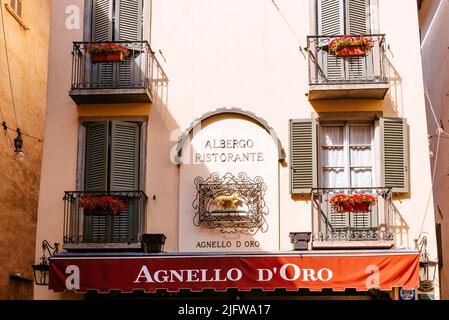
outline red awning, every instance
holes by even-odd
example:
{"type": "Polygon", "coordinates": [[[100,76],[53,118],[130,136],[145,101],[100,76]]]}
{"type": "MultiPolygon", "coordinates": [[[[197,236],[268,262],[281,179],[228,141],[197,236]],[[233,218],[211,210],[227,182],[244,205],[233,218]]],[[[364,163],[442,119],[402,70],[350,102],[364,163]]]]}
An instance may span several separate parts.
{"type": "Polygon", "coordinates": [[[244,291],[259,289],[270,291],[277,289],[295,290],[306,289],[317,292],[327,288],[336,291],[351,289],[363,291],[373,288],[390,291],[393,287],[402,287],[406,289],[416,289],[419,284],[419,255],[417,251],[390,250],[386,251],[357,252],[351,251],[312,251],[301,253],[265,253],[249,254],[245,253],[223,254],[170,254],[166,253],[150,255],[146,254],[111,256],[98,254],[94,256],[66,254],[56,256],[51,259],[50,270],[50,289],[59,292],[70,290],[81,292],[92,290],[104,293],[113,290],[124,292],[131,292],[138,290],[153,292],[159,289],[164,289],[170,292],[177,292],[182,289],[197,291],[212,289],[219,291],[235,288],[244,291]]]}

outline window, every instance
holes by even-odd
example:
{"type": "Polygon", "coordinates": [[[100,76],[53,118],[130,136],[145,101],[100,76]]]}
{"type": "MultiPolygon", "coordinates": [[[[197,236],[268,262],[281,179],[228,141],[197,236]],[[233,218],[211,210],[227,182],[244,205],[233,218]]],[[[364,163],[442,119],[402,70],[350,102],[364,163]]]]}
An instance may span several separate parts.
{"type": "Polygon", "coordinates": [[[373,146],[373,126],[368,124],[343,124],[341,125],[325,125],[321,126],[321,180],[321,186],[325,188],[346,187],[369,187],[373,186],[374,179],[373,170],[374,161],[373,146]]]}
{"type": "MultiPolygon", "coordinates": [[[[318,35],[323,36],[329,36],[319,38],[317,44],[319,48],[326,48],[331,41],[340,35],[367,35],[371,33],[373,29],[375,6],[374,1],[366,0],[318,0],[317,9],[317,27],[318,35]]],[[[375,72],[374,67],[373,53],[371,52],[365,57],[355,57],[347,59],[342,59],[328,53],[327,50],[320,50],[317,54],[318,61],[321,61],[324,79],[332,81],[373,81],[375,72]]],[[[374,37],[373,40],[378,39],[374,37]]]]}
{"type": "Polygon", "coordinates": [[[371,187],[391,187],[393,192],[408,193],[407,123],[405,118],[381,118],[369,124],[359,124],[353,123],[337,125],[319,123],[318,119],[300,119],[290,120],[290,188],[292,194],[311,193],[312,188],[325,187],[371,187]],[[374,163],[374,148],[377,144],[381,163],[374,163]],[[379,134],[374,139],[374,123],[377,123],[379,134]],[[377,180],[375,176],[376,167],[380,169],[377,180]]]}
{"type": "Polygon", "coordinates": [[[85,187],[86,191],[118,191],[139,190],[139,163],[140,131],[140,124],[134,122],[114,121],[86,122],[86,156],[85,187]]]}
{"type": "MultiPolygon", "coordinates": [[[[96,191],[102,192],[107,191],[121,192],[130,191],[138,191],[140,183],[140,124],[135,122],[117,121],[106,121],[86,122],[85,166],[84,177],[85,193],[96,191]]],[[[85,242],[133,242],[137,241],[139,221],[143,213],[143,209],[136,198],[128,198],[125,211],[117,216],[86,216],[83,223],[84,237],[85,242]]]]}
{"type": "Polygon", "coordinates": [[[10,2],[10,6],[17,16],[21,17],[22,15],[22,0],[11,0],[10,2]]]}
{"type": "Polygon", "coordinates": [[[318,14],[318,35],[342,35],[346,34],[355,35],[362,35],[371,33],[374,28],[375,21],[371,18],[375,16],[377,6],[376,1],[364,0],[318,0],[318,6],[317,10],[318,14]]]}
{"type": "Polygon", "coordinates": [[[143,38],[143,20],[144,0],[129,0],[125,1],[115,0],[93,0],[91,36],[92,42],[111,41],[141,41],[143,38]]]}
{"type": "Polygon", "coordinates": [[[145,60],[147,57],[142,43],[139,42],[143,40],[143,20],[144,0],[129,0],[125,1],[115,0],[93,0],[91,28],[91,35],[90,40],[93,42],[117,42],[131,51],[131,55],[119,64],[115,63],[106,63],[92,64],[91,83],[93,87],[118,88],[140,86],[145,79],[144,75],[145,71],[145,60]]]}

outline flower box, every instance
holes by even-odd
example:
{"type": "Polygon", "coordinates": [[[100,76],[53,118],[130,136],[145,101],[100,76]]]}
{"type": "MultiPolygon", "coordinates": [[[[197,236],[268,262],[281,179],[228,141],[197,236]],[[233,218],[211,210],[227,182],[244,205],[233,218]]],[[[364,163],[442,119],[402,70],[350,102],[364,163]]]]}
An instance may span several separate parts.
{"type": "Polygon", "coordinates": [[[103,208],[98,207],[94,208],[85,208],[84,210],[84,214],[87,216],[106,216],[115,215],[113,209],[111,208],[103,208]]]}
{"type": "Polygon", "coordinates": [[[333,39],[329,44],[329,53],[334,55],[338,57],[359,57],[366,56],[369,51],[374,45],[374,41],[368,38],[361,36],[357,37],[344,36],[337,38],[333,39]]]}
{"type": "Polygon", "coordinates": [[[107,196],[85,196],[80,199],[80,205],[84,210],[84,214],[88,216],[97,215],[101,216],[110,215],[119,215],[126,208],[124,203],[121,199],[117,197],[107,196]]]}
{"type": "Polygon", "coordinates": [[[115,43],[90,43],[85,49],[86,52],[91,55],[91,59],[92,63],[117,62],[122,62],[125,58],[129,56],[129,50],[123,46],[115,43]]]}
{"type": "Polygon", "coordinates": [[[367,52],[364,46],[361,46],[349,45],[347,46],[343,46],[336,50],[335,52],[335,56],[340,57],[361,57],[366,56],[367,52]]]}
{"type": "Polygon", "coordinates": [[[124,61],[124,56],[123,52],[115,52],[111,53],[94,53],[91,55],[91,59],[92,63],[114,62],[120,62],[124,61]]]}
{"type": "Polygon", "coordinates": [[[369,194],[354,194],[350,195],[344,194],[337,194],[330,199],[331,206],[334,211],[339,213],[348,212],[368,212],[371,205],[374,205],[377,201],[375,197],[369,194]]]}

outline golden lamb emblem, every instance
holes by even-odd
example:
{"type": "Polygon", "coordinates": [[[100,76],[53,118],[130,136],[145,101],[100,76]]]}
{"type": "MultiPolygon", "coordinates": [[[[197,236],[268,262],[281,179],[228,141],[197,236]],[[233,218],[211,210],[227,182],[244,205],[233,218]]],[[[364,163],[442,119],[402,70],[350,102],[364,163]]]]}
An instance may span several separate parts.
{"type": "Polygon", "coordinates": [[[216,209],[219,210],[235,210],[242,205],[242,200],[240,200],[240,195],[236,193],[235,193],[231,195],[227,195],[219,196],[216,199],[216,209]]]}

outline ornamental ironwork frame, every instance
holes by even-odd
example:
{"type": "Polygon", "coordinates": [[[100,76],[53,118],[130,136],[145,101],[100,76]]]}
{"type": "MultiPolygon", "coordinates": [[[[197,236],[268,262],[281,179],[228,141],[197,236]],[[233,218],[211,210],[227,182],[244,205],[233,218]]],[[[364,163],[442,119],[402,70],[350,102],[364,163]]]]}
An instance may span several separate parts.
{"type": "Polygon", "coordinates": [[[268,225],[265,217],[269,214],[269,210],[265,202],[264,198],[267,187],[262,177],[258,176],[253,179],[249,178],[245,173],[241,172],[236,177],[230,173],[225,174],[222,178],[218,173],[213,173],[206,179],[200,176],[195,178],[194,182],[197,190],[197,195],[193,203],[193,207],[196,211],[193,220],[195,226],[202,226],[209,229],[216,229],[223,233],[244,233],[253,235],[260,231],[264,233],[268,231],[268,225]],[[226,201],[228,206],[223,205],[226,201]]]}

